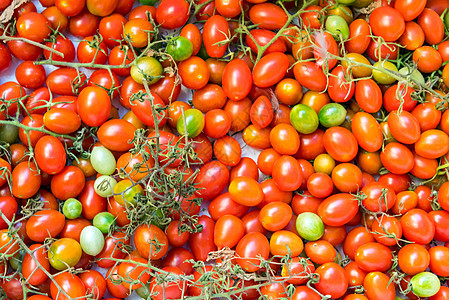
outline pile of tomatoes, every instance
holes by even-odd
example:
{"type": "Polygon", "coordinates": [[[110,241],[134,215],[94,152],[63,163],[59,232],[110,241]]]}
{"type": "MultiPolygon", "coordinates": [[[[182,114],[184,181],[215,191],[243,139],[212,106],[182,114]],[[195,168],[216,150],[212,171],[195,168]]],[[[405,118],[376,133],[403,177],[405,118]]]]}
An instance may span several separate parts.
{"type": "MultiPolygon", "coordinates": [[[[146,299],[292,299],[394,300],[397,295],[411,299],[449,300],[449,145],[449,0],[318,0],[314,1],[218,0],[122,0],[38,0],[17,6],[10,21],[0,25],[0,297],[11,300],[120,299],[137,296],[146,299]],[[245,148],[255,149],[256,157],[244,157],[245,148]],[[15,74],[16,81],[5,81],[6,74],[15,74]],[[183,88],[190,99],[179,99],[183,88]]],[[[0,12],[17,2],[0,0],[0,12]]]]}

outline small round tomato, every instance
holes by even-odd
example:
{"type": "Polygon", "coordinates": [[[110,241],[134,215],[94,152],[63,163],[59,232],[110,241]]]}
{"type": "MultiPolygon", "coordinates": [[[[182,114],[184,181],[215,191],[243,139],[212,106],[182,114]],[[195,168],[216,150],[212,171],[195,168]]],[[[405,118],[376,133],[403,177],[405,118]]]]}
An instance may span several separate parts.
{"type": "Polygon", "coordinates": [[[12,193],[16,198],[26,199],[31,197],[38,192],[41,184],[41,176],[38,171],[37,167],[34,163],[30,163],[27,161],[22,161],[13,169],[12,173],[12,193]]]}
{"type": "Polygon", "coordinates": [[[252,178],[246,177],[238,177],[231,181],[229,188],[229,192],[233,200],[238,203],[247,206],[255,206],[259,204],[263,199],[263,193],[262,189],[257,181],[252,178]]]}
{"type": "Polygon", "coordinates": [[[336,126],[337,127],[332,127],[325,131],[323,138],[323,143],[326,150],[335,160],[342,162],[348,162],[355,158],[357,154],[358,150],[358,144],[356,139],[353,133],[346,129],[342,127],[336,126]]]}
{"type": "Polygon", "coordinates": [[[237,140],[230,136],[225,136],[216,140],[214,144],[214,154],[217,159],[225,165],[230,166],[236,166],[240,162],[241,158],[241,149],[240,145],[237,140]]]}
{"type": "Polygon", "coordinates": [[[144,258],[158,259],[162,257],[167,253],[169,244],[168,245],[168,240],[166,235],[161,229],[154,225],[149,226],[145,224],[140,226],[136,229],[134,237],[134,241],[136,248],[139,252],[144,258]],[[155,242],[157,241],[158,245],[156,247],[155,242]]]}
{"type": "Polygon", "coordinates": [[[32,244],[29,249],[33,252],[31,255],[27,253],[24,257],[22,264],[22,272],[25,279],[31,284],[36,286],[41,284],[46,281],[48,277],[43,270],[50,272],[50,266],[47,253],[44,248],[44,245],[40,244],[32,244]]]}
{"type": "Polygon", "coordinates": [[[327,198],[319,205],[317,213],[325,224],[331,226],[341,226],[349,222],[357,213],[359,209],[358,203],[355,198],[351,194],[347,193],[339,193],[331,196],[327,198]]]}
{"type": "Polygon", "coordinates": [[[214,242],[218,250],[219,250],[225,247],[233,248],[238,243],[245,233],[245,229],[243,223],[241,219],[235,216],[231,215],[224,215],[217,220],[214,229],[214,242]]]}
{"type": "Polygon", "coordinates": [[[58,211],[54,210],[43,210],[35,213],[30,217],[26,225],[26,233],[30,239],[36,242],[43,242],[46,238],[51,237],[55,237],[62,231],[65,222],[65,218],[63,214],[58,211]]]}
{"type": "Polygon", "coordinates": [[[208,83],[210,75],[207,66],[206,62],[201,58],[197,56],[191,56],[191,57],[183,61],[178,64],[178,73],[182,80],[182,84],[188,88],[195,90],[203,88],[208,83]]]}
{"type": "Polygon", "coordinates": [[[344,295],[347,289],[348,285],[348,278],[344,270],[341,266],[337,264],[332,262],[328,262],[318,267],[315,271],[320,277],[320,281],[314,285],[315,287],[320,293],[329,295],[333,298],[336,299],[344,295]]]}
{"type": "Polygon", "coordinates": [[[319,123],[319,119],[317,114],[310,106],[303,104],[298,104],[293,107],[290,113],[290,120],[294,128],[299,132],[303,134],[310,134],[314,132],[318,127],[319,123]]]}
{"type": "Polygon", "coordinates": [[[372,30],[375,35],[383,37],[387,42],[392,42],[397,40],[401,36],[405,29],[405,22],[403,16],[399,12],[399,11],[391,7],[386,6],[377,8],[370,14],[370,23],[372,30]]]}
{"type": "Polygon", "coordinates": [[[86,293],[86,288],[84,284],[80,278],[76,275],[74,275],[68,272],[60,273],[54,277],[54,281],[51,282],[50,287],[52,298],[56,300],[65,300],[84,297],[86,293]],[[68,299],[65,295],[61,293],[61,288],[69,297],[68,299]],[[58,284],[58,287],[55,285],[58,284]]]}
{"type": "Polygon", "coordinates": [[[178,132],[182,135],[186,135],[191,138],[198,136],[202,131],[205,125],[205,119],[203,113],[197,109],[187,109],[184,113],[184,115],[181,115],[177,123],[177,128],[178,132]]]}
{"type": "Polygon", "coordinates": [[[48,252],[48,257],[50,265],[57,270],[64,270],[70,267],[74,267],[79,261],[81,259],[82,251],[80,244],[76,240],[69,238],[62,238],[52,243],[48,252]]]}
{"type": "Polygon", "coordinates": [[[18,18],[16,25],[18,34],[22,37],[29,39],[36,42],[41,43],[50,35],[51,31],[51,25],[49,21],[42,14],[35,12],[30,12],[23,15],[18,18]]]}
{"type": "Polygon", "coordinates": [[[114,194],[114,200],[118,202],[121,205],[125,207],[130,205],[132,206],[136,204],[137,199],[138,195],[143,195],[144,191],[141,185],[137,183],[133,183],[130,179],[125,179],[120,181],[115,185],[113,189],[114,194]]]}
{"type": "Polygon", "coordinates": [[[398,255],[398,264],[403,272],[410,275],[414,275],[424,271],[427,269],[430,263],[430,254],[424,246],[417,244],[407,244],[399,250],[398,255]]]}

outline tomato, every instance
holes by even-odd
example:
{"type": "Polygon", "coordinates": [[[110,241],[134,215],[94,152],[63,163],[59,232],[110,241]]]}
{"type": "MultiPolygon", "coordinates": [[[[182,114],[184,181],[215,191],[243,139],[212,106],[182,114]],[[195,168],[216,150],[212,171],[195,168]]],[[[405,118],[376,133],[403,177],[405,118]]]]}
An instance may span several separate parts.
{"type": "Polygon", "coordinates": [[[438,293],[433,296],[429,297],[430,300],[442,300],[447,299],[448,296],[449,298],[449,288],[444,286],[441,286],[438,293]]]}
{"type": "Polygon", "coordinates": [[[429,216],[424,210],[418,209],[412,209],[402,216],[400,221],[403,229],[403,236],[407,239],[418,244],[424,245],[430,242],[434,238],[435,232],[435,226],[432,220],[429,216]]]}
{"type": "MultiPolygon", "coordinates": [[[[263,3],[252,6],[249,12],[249,18],[253,24],[259,24],[259,28],[271,30],[275,30],[280,29],[283,27],[287,20],[287,16],[284,10],[280,7],[272,3],[263,3]]],[[[240,14],[240,8],[238,12],[240,14]]]]}
{"type": "Polygon", "coordinates": [[[35,89],[39,88],[43,85],[45,81],[46,75],[45,69],[40,65],[34,65],[32,61],[25,61],[18,65],[16,69],[15,74],[17,80],[19,84],[26,88],[35,89]]]}
{"type": "Polygon", "coordinates": [[[438,50],[443,60],[443,62],[449,61],[449,42],[447,41],[443,42],[438,45],[438,50]]]}
{"type": "Polygon", "coordinates": [[[152,259],[159,259],[167,253],[168,247],[168,240],[166,234],[159,228],[154,225],[149,226],[145,224],[138,227],[136,230],[134,237],[134,241],[136,248],[139,252],[144,258],[149,257],[152,259]],[[154,245],[155,241],[159,242],[158,246],[154,245]]]}
{"type": "Polygon", "coordinates": [[[355,198],[351,195],[347,193],[339,193],[331,196],[322,201],[318,208],[317,212],[320,217],[325,224],[331,226],[341,226],[347,223],[357,214],[358,210],[358,204],[355,198]]]}
{"type": "Polygon", "coordinates": [[[411,112],[414,117],[418,120],[421,130],[421,131],[425,131],[436,128],[440,122],[441,118],[441,111],[437,110],[434,104],[430,103],[424,103],[416,106],[411,112]]]}
{"type": "Polygon", "coordinates": [[[417,22],[421,27],[424,32],[426,42],[431,45],[439,44],[443,40],[444,36],[444,26],[443,22],[438,14],[434,11],[428,8],[424,8],[418,18],[417,22]]]}
{"type": "MultiPolygon", "coordinates": [[[[16,213],[18,209],[18,205],[16,200],[14,197],[8,196],[1,196],[0,199],[0,209],[6,218],[11,222],[16,213]]],[[[9,226],[8,225],[1,217],[0,222],[0,231],[1,229],[5,229],[9,226]]]]}
{"type": "Polygon", "coordinates": [[[43,270],[50,272],[50,265],[49,265],[47,253],[45,252],[44,245],[40,244],[32,244],[29,249],[32,253],[31,255],[27,253],[23,258],[22,267],[23,276],[30,284],[35,285],[39,285],[48,279],[48,277],[43,270]],[[34,260],[36,258],[37,262],[34,260]]]}
{"type": "MultiPolygon", "coordinates": [[[[349,287],[353,287],[355,286],[362,285],[365,277],[367,273],[360,269],[355,261],[352,261],[344,267],[346,273],[348,277],[348,283],[349,287]]],[[[358,299],[353,299],[356,300],[358,299]]]]}
{"type": "Polygon", "coordinates": [[[440,289],[441,284],[439,278],[434,274],[430,272],[422,272],[412,277],[411,280],[412,290],[414,294],[420,297],[430,297],[438,293],[440,289]]]}
{"type": "Polygon", "coordinates": [[[322,69],[314,62],[307,61],[305,62],[300,62],[296,64],[293,69],[294,75],[296,80],[303,86],[311,91],[322,92],[325,90],[327,83],[327,79],[322,69]]]}
{"type": "Polygon", "coordinates": [[[320,240],[318,241],[310,242],[306,243],[305,248],[306,255],[310,258],[311,261],[317,264],[321,265],[329,262],[333,262],[336,259],[337,253],[333,245],[328,242],[329,241],[320,240]]]}
{"type": "Polygon", "coordinates": [[[51,92],[62,95],[75,95],[83,89],[87,83],[85,74],[73,68],[60,68],[51,72],[47,77],[46,83],[51,92]]]}
{"type": "Polygon", "coordinates": [[[333,190],[333,184],[332,180],[330,176],[324,173],[317,172],[312,174],[307,181],[307,189],[310,193],[312,195],[315,197],[321,198],[325,198],[329,196],[332,192],[333,190]]]}
{"type": "Polygon", "coordinates": [[[246,177],[237,177],[230,182],[229,188],[229,192],[232,199],[236,202],[242,205],[249,206],[255,206],[259,204],[263,199],[264,195],[262,189],[257,181],[252,178],[246,177]]]}
{"type": "Polygon", "coordinates": [[[190,89],[194,89],[195,90],[203,88],[208,83],[210,75],[206,64],[204,60],[199,57],[195,56],[191,56],[191,57],[179,63],[178,68],[178,73],[181,77],[183,85],[190,89]]]}
{"type": "MultiPolygon", "coordinates": [[[[223,16],[219,15],[214,15],[207,20],[204,26],[203,31],[203,41],[206,48],[207,54],[211,57],[215,58],[219,58],[223,57],[227,50],[227,43],[222,43],[230,36],[230,31],[229,24],[223,16]]],[[[240,13],[240,7],[239,10],[240,13]]]]}
{"type": "Polygon", "coordinates": [[[435,129],[431,129],[423,132],[418,140],[415,144],[415,153],[423,157],[431,159],[440,157],[449,151],[449,138],[446,133],[440,130],[435,129]]]}
{"type": "Polygon", "coordinates": [[[382,147],[383,141],[383,136],[380,125],[375,118],[371,115],[365,112],[359,112],[354,115],[351,125],[353,133],[357,140],[359,145],[365,150],[370,152],[374,152],[378,150],[382,147]]]}
{"type": "Polygon", "coordinates": [[[447,258],[449,254],[449,249],[443,246],[435,246],[431,248],[428,251],[430,255],[430,263],[429,267],[432,272],[439,276],[447,276],[449,273],[449,269],[445,263],[444,262],[447,258]]]}
{"type": "Polygon", "coordinates": [[[125,17],[120,14],[115,13],[107,17],[102,18],[99,25],[99,34],[104,38],[104,42],[109,48],[113,48],[121,44],[114,40],[120,40],[122,37],[123,27],[127,21],[125,17]]]}
{"type": "Polygon", "coordinates": [[[214,153],[217,159],[224,164],[231,167],[236,165],[240,162],[241,156],[241,149],[240,145],[237,140],[230,136],[225,136],[216,140],[214,144],[214,153]]]}
{"type": "Polygon", "coordinates": [[[0,71],[2,71],[8,69],[10,65],[12,60],[10,51],[6,45],[1,44],[0,47],[0,53],[2,58],[0,61],[0,71]]]}
{"type": "Polygon", "coordinates": [[[31,197],[38,192],[41,184],[41,176],[38,171],[37,167],[34,163],[30,163],[27,161],[22,161],[14,168],[11,174],[12,176],[12,193],[16,198],[26,199],[31,197]]]}
{"type": "Polygon", "coordinates": [[[426,270],[429,265],[430,261],[430,254],[424,246],[417,244],[407,244],[399,250],[398,255],[398,264],[402,271],[407,274],[412,275],[417,274],[426,270]]]}
{"type": "Polygon", "coordinates": [[[1,105],[7,106],[0,116],[4,120],[5,113],[11,116],[15,116],[18,108],[19,99],[26,96],[26,93],[23,87],[15,82],[10,81],[3,83],[0,87],[0,94],[2,99],[0,102],[1,105]],[[4,100],[8,100],[7,102],[4,100]]]}
{"type": "Polygon", "coordinates": [[[94,300],[95,299],[101,299],[104,295],[106,291],[106,287],[107,287],[106,281],[102,274],[95,270],[88,270],[85,272],[83,272],[78,275],[79,277],[82,281],[87,290],[87,293],[93,293],[94,300]]]}
{"type": "Polygon", "coordinates": [[[273,166],[273,172],[272,176],[280,190],[285,191],[293,191],[297,189],[301,186],[303,178],[302,170],[300,165],[298,161],[292,157],[287,155],[284,155],[277,159],[273,166]]]}
{"type": "MultiPolygon", "coordinates": [[[[112,66],[128,65],[133,61],[135,57],[133,52],[130,50],[128,46],[123,45],[121,46],[115,46],[110,52],[108,58],[108,64],[112,66]]],[[[126,68],[118,68],[114,67],[110,70],[117,75],[122,76],[129,76],[130,74],[130,67],[126,68]]]]}
{"type": "Polygon", "coordinates": [[[357,154],[358,147],[357,141],[354,135],[348,130],[342,127],[336,126],[328,129],[324,134],[323,139],[323,143],[326,150],[335,160],[342,162],[348,162],[355,158],[357,154]]]}
{"type": "Polygon", "coordinates": [[[285,124],[279,124],[272,129],[270,133],[270,141],[273,146],[275,151],[282,155],[291,155],[295,154],[298,150],[300,146],[300,141],[299,136],[296,130],[291,125],[285,124]]]}
{"type": "Polygon", "coordinates": [[[362,19],[357,19],[349,24],[349,40],[345,42],[345,48],[349,53],[353,52],[357,53],[362,54],[366,51],[371,40],[369,36],[370,34],[370,26],[366,20],[362,19]]]}
{"type": "Polygon", "coordinates": [[[394,214],[404,214],[418,205],[418,196],[416,192],[412,191],[404,191],[397,194],[395,203],[391,210],[394,214]]]}
{"type": "MultiPolygon", "coordinates": [[[[245,36],[245,41],[248,46],[257,54],[259,50],[258,47],[263,47],[273,40],[276,35],[274,32],[268,30],[262,29],[254,29],[250,30],[249,34],[245,36]]],[[[282,52],[282,53],[286,52],[287,48],[284,39],[276,38],[273,43],[270,44],[263,54],[266,55],[270,53],[278,52],[282,52]]]]}
{"type": "Polygon", "coordinates": [[[414,50],[420,47],[424,44],[425,38],[424,32],[420,26],[416,23],[412,21],[410,21],[405,23],[405,30],[402,36],[398,39],[399,43],[403,46],[408,50],[414,50]]]}
{"type": "Polygon", "coordinates": [[[73,267],[81,260],[82,250],[80,244],[76,240],[69,238],[61,238],[52,243],[48,252],[48,259],[51,266],[57,270],[64,270],[68,268],[73,267]]]}
{"type": "Polygon", "coordinates": [[[277,231],[283,229],[287,225],[290,220],[292,216],[292,210],[289,204],[279,201],[275,201],[267,204],[261,208],[259,215],[259,220],[264,228],[270,231],[277,231]]]}
{"type": "Polygon", "coordinates": [[[45,172],[52,175],[61,172],[64,168],[66,164],[66,155],[64,147],[62,143],[56,138],[52,136],[47,135],[40,138],[36,144],[35,149],[35,155],[36,161],[40,169],[45,172]]]}
{"type": "Polygon", "coordinates": [[[78,219],[70,220],[66,220],[65,224],[60,234],[61,239],[62,238],[70,238],[78,242],[79,242],[82,229],[87,226],[91,225],[91,224],[88,220],[80,218],[76,218],[78,219]]]}
{"type": "Polygon", "coordinates": [[[206,113],[205,118],[205,123],[204,132],[208,137],[215,138],[219,138],[225,136],[229,130],[231,126],[231,118],[227,112],[223,110],[219,109],[212,109],[206,113]]]}
{"type": "Polygon", "coordinates": [[[101,125],[97,133],[99,139],[102,144],[109,149],[113,151],[127,151],[133,147],[132,141],[134,137],[134,133],[136,129],[133,125],[126,121],[120,119],[116,119],[105,122],[101,125]]]}
{"type": "Polygon", "coordinates": [[[378,243],[367,243],[362,245],[358,248],[355,256],[355,260],[358,266],[363,270],[367,272],[381,271],[382,272],[389,270],[392,265],[392,259],[393,257],[390,249],[386,246],[382,244],[378,243]]]}
{"type": "Polygon", "coordinates": [[[108,271],[105,276],[106,280],[107,289],[109,293],[113,296],[118,298],[112,298],[115,299],[119,298],[121,299],[126,298],[131,292],[130,290],[125,288],[121,283],[121,277],[119,277],[118,272],[118,266],[112,266],[108,271]]]}
{"type": "Polygon", "coordinates": [[[54,277],[54,281],[51,282],[50,286],[52,298],[56,300],[64,300],[72,298],[76,298],[85,296],[86,291],[86,287],[82,281],[79,277],[68,272],[60,273],[54,277]],[[60,288],[61,289],[71,298],[67,298],[64,294],[60,292],[60,288]],[[55,285],[58,284],[58,287],[55,285]]]}
{"type": "Polygon", "coordinates": [[[35,213],[30,217],[26,225],[26,233],[30,239],[36,242],[43,242],[46,238],[50,237],[54,237],[58,235],[62,230],[64,226],[65,218],[63,214],[55,210],[43,210],[35,213]]]}
{"type": "Polygon", "coordinates": [[[149,269],[143,266],[136,264],[137,263],[142,264],[146,264],[149,262],[145,259],[140,257],[134,257],[128,261],[119,264],[117,270],[117,274],[124,279],[122,284],[126,289],[133,290],[140,288],[142,284],[146,284],[150,279],[149,269]],[[136,280],[142,283],[135,284],[136,280]]]}
{"type": "Polygon", "coordinates": [[[337,59],[328,57],[328,53],[338,56],[338,46],[333,36],[328,32],[316,32],[313,37],[316,45],[313,49],[313,53],[316,60],[316,65],[327,70],[332,70],[335,66],[337,62],[337,59]]]}
{"type": "Polygon", "coordinates": [[[307,7],[306,7],[303,13],[301,13],[299,17],[302,21],[305,27],[309,28],[318,29],[321,27],[321,23],[322,11],[321,13],[322,8],[319,6],[315,5],[311,5],[307,7]]]}
{"type": "Polygon", "coordinates": [[[231,100],[237,101],[245,98],[249,93],[251,89],[252,84],[251,73],[250,69],[244,61],[240,59],[234,59],[226,65],[223,74],[223,90],[227,97],[231,100]]]}
{"type": "Polygon", "coordinates": [[[396,41],[402,34],[405,29],[405,22],[403,17],[398,10],[387,6],[388,7],[378,7],[371,13],[370,18],[370,23],[372,30],[375,35],[383,37],[385,41],[390,42],[396,41]]]}
{"type": "Polygon", "coordinates": [[[289,65],[288,57],[282,53],[275,52],[266,55],[260,59],[254,67],[253,72],[252,79],[253,77],[253,83],[257,86],[266,88],[276,84],[284,77],[287,72],[289,65]]]}
{"type": "Polygon", "coordinates": [[[303,243],[300,237],[296,234],[290,231],[284,230],[280,230],[275,232],[274,232],[270,239],[270,251],[272,255],[278,255],[283,256],[289,254],[293,257],[297,256],[303,251],[304,247],[303,243]]]}
{"type": "Polygon", "coordinates": [[[271,144],[269,136],[270,134],[270,129],[266,127],[267,128],[258,128],[254,125],[250,125],[244,129],[243,134],[242,136],[245,143],[249,146],[253,148],[260,149],[265,149],[271,147],[271,144]]]}
{"type": "Polygon", "coordinates": [[[85,185],[85,178],[83,172],[78,168],[74,166],[67,166],[60,172],[52,177],[51,184],[51,190],[55,197],[59,199],[64,200],[77,197],[81,192],[85,185]]]}
{"type": "Polygon", "coordinates": [[[366,296],[367,294],[368,299],[379,300],[394,300],[396,295],[395,289],[395,285],[391,283],[389,277],[383,273],[379,272],[369,272],[364,280],[363,285],[365,292],[366,296]]]}
{"type": "Polygon", "coordinates": [[[317,114],[310,106],[303,104],[298,104],[293,107],[290,113],[290,120],[294,128],[299,132],[303,134],[310,134],[314,132],[317,128],[319,124],[319,119],[317,114]]]}
{"type": "Polygon", "coordinates": [[[36,42],[41,43],[50,35],[51,31],[51,27],[50,23],[43,15],[36,12],[30,12],[23,15],[18,18],[16,25],[17,31],[20,36],[31,40],[36,42]]]}
{"type": "Polygon", "coordinates": [[[231,119],[231,126],[230,131],[240,131],[244,129],[249,125],[250,121],[250,110],[252,102],[249,98],[245,98],[239,101],[228,100],[224,108],[225,111],[230,115],[231,119]]]}
{"type": "Polygon", "coordinates": [[[416,49],[413,54],[413,59],[417,66],[418,70],[424,73],[431,73],[439,69],[443,61],[439,52],[435,49],[429,46],[424,46],[416,49]]]}
{"type": "Polygon", "coordinates": [[[380,156],[382,163],[387,170],[395,174],[403,174],[407,173],[411,171],[414,165],[414,161],[413,154],[407,147],[397,142],[387,144],[384,149],[381,153],[380,156]]]}
{"type": "Polygon", "coordinates": [[[163,28],[168,29],[174,29],[182,27],[187,21],[189,17],[190,13],[190,7],[188,2],[183,0],[176,0],[172,1],[166,1],[168,2],[163,1],[158,7],[156,11],[156,20],[159,25],[163,28]]]}
{"type": "Polygon", "coordinates": [[[152,34],[148,35],[148,32],[154,31],[154,27],[151,22],[145,19],[139,19],[131,19],[125,24],[124,28],[123,35],[129,37],[130,42],[131,46],[135,47],[140,48],[146,47],[151,40],[153,36],[152,34]]]}
{"type": "Polygon", "coordinates": [[[381,175],[378,180],[379,183],[381,183],[390,189],[391,189],[396,193],[398,193],[406,190],[410,187],[411,183],[411,179],[409,175],[407,174],[397,174],[389,173],[387,174],[381,175]]]}
{"type": "Polygon", "coordinates": [[[212,199],[219,195],[226,186],[228,182],[229,178],[229,170],[221,162],[215,161],[211,161],[200,168],[200,171],[198,175],[195,179],[195,184],[196,182],[199,189],[195,194],[200,197],[204,200],[202,201],[207,201],[212,199]]]}
{"type": "Polygon", "coordinates": [[[231,215],[224,215],[217,220],[214,229],[214,242],[218,250],[219,250],[225,247],[233,248],[240,240],[244,236],[245,231],[243,223],[240,219],[235,216],[231,215]]]}
{"type": "Polygon", "coordinates": [[[177,221],[172,221],[167,227],[165,231],[166,234],[169,242],[172,246],[176,247],[180,247],[187,243],[191,234],[187,231],[181,232],[181,225],[182,225],[179,220],[177,221]]]}
{"type": "Polygon", "coordinates": [[[334,168],[332,172],[332,180],[334,183],[336,188],[342,192],[351,193],[355,193],[361,188],[362,184],[362,173],[360,169],[356,165],[348,163],[341,163],[334,168]]]}
{"type": "Polygon", "coordinates": [[[344,270],[341,266],[333,262],[329,262],[324,264],[317,268],[315,272],[319,274],[320,278],[319,282],[315,284],[315,287],[320,293],[328,295],[335,299],[340,297],[344,295],[348,286],[348,278],[344,270]]]}
{"type": "Polygon", "coordinates": [[[112,235],[105,238],[105,244],[102,251],[95,257],[98,259],[96,262],[100,268],[109,268],[113,266],[116,262],[109,258],[121,259],[125,258],[126,254],[124,247],[125,245],[129,245],[130,241],[129,240],[124,233],[120,232],[113,232],[112,235]]]}
{"type": "Polygon", "coordinates": [[[218,250],[217,249],[214,242],[214,231],[215,223],[209,216],[205,215],[201,215],[198,219],[198,225],[202,225],[202,231],[197,233],[192,234],[189,240],[189,244],[192,252],[197,260],[205,261],[207,259],[209,252],[218,250]]]}
{"type": "MultiPolygon", "coordinates": [[[[155,93],[151,92],[152,101],[149,95],[145,95],[142,100],[138,99],[134,100],[132,103],[131,109],[136,116],[146,125],[151,127],[155,127],[155,122],[152,109],[152,104],[154,108],[161,108],[165,107],[165,105],[161,98],[155,93]]],[[[158,124],[161,128],[165,124],[167,120],[164,116],[166,115],[158,113],[156,117],[158,121],[158,124]]]]}

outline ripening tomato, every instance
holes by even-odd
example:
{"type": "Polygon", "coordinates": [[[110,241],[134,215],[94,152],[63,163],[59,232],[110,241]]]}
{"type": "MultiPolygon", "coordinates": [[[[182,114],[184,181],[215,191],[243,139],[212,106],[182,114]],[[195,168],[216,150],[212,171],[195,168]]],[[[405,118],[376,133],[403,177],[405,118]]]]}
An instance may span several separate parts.
{"type": "Polygon", "coordinates": [[[277,159],[273,166],[272,176],[276,184],[280,190],[285,191],[294,191],[300,187],[303,180],[303,176],[301,166],[297,160],[290,156],[286,155],[282,155],[279,159],[277,159]]]}
{"type": "Polygon", "coordinates": [[[367,294],[368,299],[377,300],[394,300],[396,295],[395,286],[387,275],[381,272],[369,272],[364,280],[363,285],[365,292],[366,296],[367,294]]]}
{"type": "Polygon", "coordinates": [[[440,130],[434,129],[423,131],[420,137],[415,144],[415,152],[422,157],[432,159],[441,157],[449,151],[449,139],[448,135],[444,132],[440,130]]]}
{"type": "Polygon", "coordinates": [[[144,258],[159,259],[167,253],[168,249],[168,240],[166,235],[161,229],[154,225],[149,226],[145,224],[138,227],[136,230],[134,237],[134,241],[136,248],[139,252],[144,258]],[[157,241],[158,245],[155,245],[155,241],[157,241]]]}
{"type": "Polygon", "coordinates": [[[58,108],[54,107],[45,113],[43,118],[43,122],[46,128],[56,133],[61,134],[69,134],[74,132],[78,130],[81,125],[81,120],[78,114],[69,109],[63,108],[58,108]]]}
{"type": "Polygon", "coordinates": [[[34,162],[29,162],[26,160],[21,162],[13,169],[12,173],[12,193],[16,198],[26,199],[31,197],[38,192],[41,184],[41,174],[39,174],[37,167],[34,162]]]}
{"type": "Polygon", "coordinates": [[[154,31],[154,27],[152,23],[145,19],[139,19],[131,19],[125,24],[124,28],[123,35],[129,38],[131,46],[139,48],[146,47],[151,40],[153,36],[152,34],[148,35],[148,32],[154,31]]]}
{"type": "Polygon", "coordinates": [[[410,21],[405,23],[405,30],[404,32],[399,39],[398,42],[408,50],[414,50],[420,47],[424,44],[425,38],[424,32],[420,26],[416,23],[412,21],[410,21]]]}
{"type": "Polygon", "coordinates": [[[208,201],[214,198],[220,194],[227,185],[229,180],[229,170],[225,165],[218,161],[211,161],[201,167],[199,173],[195,179],[196,186],[200,189],[194,194],[203,199],[203,201],[208,201]]]}
{"type": "Polygon", "coordinates": [[[405,274],[414,275],[425,271],[428,267],[430,263],[430,257],[429,253],[425,247],[421,245],[417,244],[407,244],[399,250],[398,255],[398,265],[405,274]]]}
{"type": "Polygon", "coordinates": [[[347,193],[339,193],[331,196],[322,201],[318,208],[317,212],[320,217],[325,224],[331,226],[340,226],[344,225],[350,221],[357,213],[359,209],[358,203],[356,199],[351,194],[347,193]]]}

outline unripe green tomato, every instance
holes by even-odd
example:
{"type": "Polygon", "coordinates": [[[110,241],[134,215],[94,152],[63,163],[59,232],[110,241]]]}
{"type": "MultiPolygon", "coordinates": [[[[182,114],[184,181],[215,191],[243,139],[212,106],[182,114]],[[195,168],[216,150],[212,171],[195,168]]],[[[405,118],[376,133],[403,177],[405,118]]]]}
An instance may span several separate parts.
{"type": "Polygon", "coordinates": [[[104,237],[101,231],[97,228],[93,226],[86,226],[82,231],[80,237],[80,244],[83,251],[87,254],[94,256],[98,255],[102,250],[105,242],[104,237]]]}
{"type": "Polygon", "coordinates": [[[320,217],[317,214],[309,212],[305,212],[298,215],[296,222],[296,228],[300,236],[304,239],[311,241],[315,241],[319,239],[323,236],[324,232],[324,224],[320,217]]]}
{"type": "Polygon", "coordinates": [[[17,270],[18,270],[19,266],[23,265],[22,264],[22,250],[19,250],[15,255],[11,257],[8,261],[9,267],[10,265],[12,269],[17,270]]]}
{"type": "Polygon", "coordinates": [[[137,295],[141,298],[144,299],[151,299],[150,296],[149,287],[147,286],[141,286],[141,287],[135,290],[137,295]]]}
{"type": "Polygon", "coordinates": [[[307,105],[303,104],[296,104],[292,109],[290,113],[290,120],[293,127],[300,133],[305,134],[309,134],[314,132],[318,127],[319,123],[319,119],[317,114],[314,109],[307,105]]]}
{"type": "Polygon", "coordinates": [[[93,220],[93,225],[97,228],[103,233],[105,234],[109,232],[110,227],[116,222],[115,219],[114,215],[108,212],[102,212],[95,215],[95,216],[93,220]]]}
{"type": "Polygon", "coordinates": [[[182,115],[178,120],[177,125],[177,129],[180,135],[185,135],[187,134],[189,138],[193,138],[199,135],[202,131],[204,127],[205,123],[205,119],[203,113],[197,109],[189,109],[184,112],[185,118],[185,122],[182,115]]]}
{"type": "Polygon", "coordinates": [[[177,36],[169,41],[166,50],[167,54],[171,55],[174,60],[177,61],[181,61],[185,60],[191,56],[193,52],[193,46],[190,40],[185,37],[181,36],[177,36]]]}
{"type": "Polygon", "coordinates": [[[412,291],[416,296],[421,297],[430,297],[438,293],[441,285],[439,278],[434,274],[430,272],[421,272],[421,273],[414,275],[410,281],[412,286],[412,291]]]}
{"type": "Polygon", "coordinates": [[[336,15],[332,15],[328,16],[325,23],[326,29],[329,33],[330,33],[339,41],[341,37],[344,41],[345,40],[349,38],[349,27],[347,23],[343,17],[336,15]]]}
{"type": "Polygon", "coordinates": [[[94,185],[94,189],[96,193],[100,196],[105,198],[112,195],[113,194],[113,190],[117,182],[113,177],[106,175],[102,175],[95,180],[94,185]]]}
{"type": "Polygon", "coordinates": [[[415,68],[411,74],[408,73],[412,70],[407,67],[402,67],[399,71],[399,73],[405,76],[409,76],[410,75],[410,79],[419,84],[425,85],[425,80],[423,76],[419,70],[416,69],[415,68]]]}
{"type": "Polygon", "coordinates": [[[68,219],[75,219],[79,217],[81,215],[82,211],[82,203],[78,200],[74,198],[68,198],[64,203],[63,208],[63,212],[64,216],[68,219]]]}
{"type": "Polygon", "coordinates": [[[142,195],[144,192],[142,186],[139,184],[133,184],[132,180],[125,179],[120,181],[115,185],[113,192],[117,195],[114,195],[114,199],[121,205],[125,207],[129,205],[135,205],[136,203],[135,195],[140,194],[142,195]]]}
{"type": "MultiPolygon", "coordinates": [[[[373,77],[374,80],[379,84],[390,84],[395,83],[396,79],[390,75],[384,72],[377,70],[373,69],[372,73],[373,77]]],[[[383,66],[383,68],[394,72],[398,72],[398,70],[396,66],[392,63],[388,61],[382,61],[382,63],[378,62],[376,62],[373,66],[377,68],[381,66],[383,66]]]]}
{"type": "Polygon", "coordinates": [[[19,132],[19,128],[16,126],[9,124],[4,124],[0,126],[0,141],[2,141],[9,144],[14,144],[18,139],[19,132]]]}
{"type": "Polygon", "coordinates": [[[448,29],[449,29],[449,13],[447,10],[444,18],[445,27],[448,29]]]}
{"type": "Polygon", "coordinates": [[[161,64],[158,60],[153,57],[144,56],[138,59],[136,65],[132,65],[130,72],[131,76],[137,83],[142,84],[144,79],[146,79],[148,85],[156,83],[159,79],[163,77],[163,68],[161,64]]]}
{"type": "Polygon", "coordinates": [[[346,110],[341,104],[337,103],[328,103],[321,108],[318,115],[319,117],[320,124],[325,127],[330,128],[328,127],[338,126],[342,124],[345,120],[346,116],[346,110]]]}
{"type": "Polygon", "coordinates": [[[114,156],[111,151],[106,148],[101,146],[96,146],[98,147],[94,147],[91,153],[90,160],[91,163],[93,168],[99,173],[105,175],[110,175],[114,173],[116,169],[116,161],[114,156]]]}

